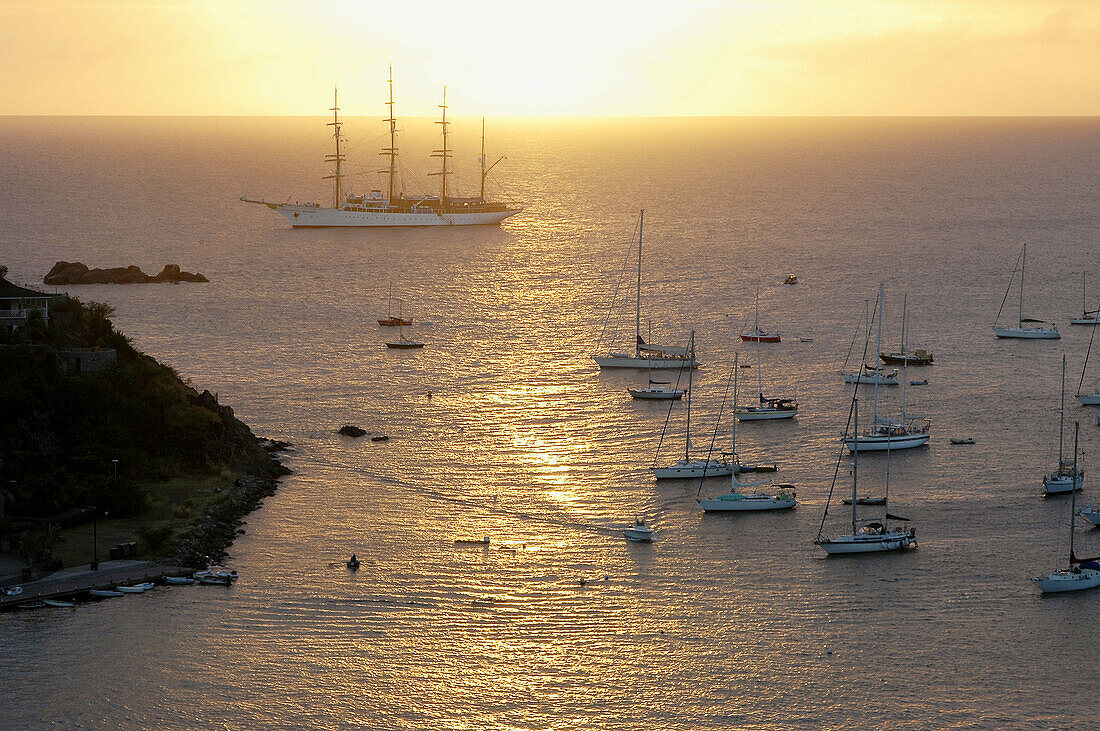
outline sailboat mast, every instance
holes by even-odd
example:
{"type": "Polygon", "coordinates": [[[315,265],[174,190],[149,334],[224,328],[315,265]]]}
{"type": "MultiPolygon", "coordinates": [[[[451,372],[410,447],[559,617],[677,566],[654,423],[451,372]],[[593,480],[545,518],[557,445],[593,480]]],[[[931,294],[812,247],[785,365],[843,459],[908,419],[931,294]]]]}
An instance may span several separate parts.
{"type": "Polygon", "coordinates": [[[907,396],[908,376],[907,378],[908,358],[908,334],[909,314],[903,305],[903,369],[902,392],[902,406],[901,413],[903,422],[906,418],[907,396]]]}
{"type": "Polygon", "coordinates": [[[340,210],[342,172],[341,165],[345,157],[341,152],[341,123],[339,117],[339,111],[336,86],[334,88],[334,107],[329,110],[334,112],[334,121],[325,126],[334,126],[335,154],[325,156],[325,162],[335,162],[335,170],[333,175],[324,177],[324,179],[334,179],[334,209],[340,210]]]}
{"type": "Polygon", "coordinates": [[[853,443],[852,450],[853,460],[852,473],[853,477],[852,488],[852,534],[855,535],[857,530],[858,520],[857,476],[858,470],[858,437],[859,432],[858,415],[858,399],[854,399],[854,417],[853,432],[857,437],[853,443]]]}
{"type": "Polygon", "coordinates": [[[1059,441],[1059,452],[1058,469],[1061,468],[1063,456],[1064,438],[1064,420],[1065,388],[1066,356],[1063,354],[1060,400],[1060,409],[1059,414],[1060,418],[1059,441]]]}
{"type": "Polygon", "coordinates": [[[737,420],[736,416],[738,408],[738,386],[739,364],[739,354],[735,353],[734,376],[734,392],[733,413],[735,418],[732,420],[731,439],[731,458],[736,466],[737,462],[736,451],[736,426],[737,420]]]}
{"type": "Polygon", "coordinates": [[[449,123],[446,117],[447,104],[446,103],[446,86],[443,87],[443,103],[438,105],[441,110],[441,119],[435,123],[440,124],[442,129],[442,149],[433,151],[431,156],[441,158],[442,163],[440,172],[430,173],[432,175],[441,175],[440,212],[446,210],[447,194],[448,158],[452,155],[448,148],[447,136],[448,132],[447,130],[449,123]]]}
{"type": "MultiPolygon", "coordinates": [[[[880,283],[880,289],[878,310],[878,331],[876,345],[876,352],[881,352],[882,325],[884,308],[884,283],[880,283]]],[[[877,423],[877,410],[879,386],[879,381],[882,378],[876,378],[874,383],[873,396],[872,430],[877,423]]]]}
{"type": "Polygon", "coordinates": [[[485,155],[485,119],[483,115],[482,120],[481,151],[480,161],[481,167],[480,201],[485,202],[485,187],[486,171],[485,164],[486,160],[485,155]]]}
{"type": "MultiPolygon", "coordinates": [[[[685,460],[690,459],[690,438],[691,434],[690,427],[691,412],[692,388],[692,377],[694,369],[689,367],[689,376],[687,400],[687,426],[685,442],[685,460]]],[[[689,356],[694,363],[694,331],[691,331],[690,341],[689,356]]]]}
{"type": "Polygon", "coordinates": [[[1018,318],[1018,327],[1023,327],[1022,307],[1024,296],[1024,287],[1026,263],[1026,242],[1023,246],[1023,250],[1021,262],[1021,291],[1019,303],[1018,318]]]}
{"type": "Polygon", "coordinates": [[[758,375],[758,396],[760,403],[763,403],[762,384],[761,359],[760,340],[759,315],[759,288],[757,287],[755,298],[755,325],[756,347],[756,367],[758,375]]]}
{"type": "Polygon", "coordinates": [[[636,356],[640,358],[640,315],[642,263],[642,245],[644,222],[644,208],[640,212],[638,235],[638,257],[637,274],[636,297],[636,337],[635,342],[636,356]]]}
{"type": "Polygon", "coordinates": [[[396,170],[396,158],[397,154],[396,139],[396,118],[394,112],[392,63],[389,68],[389,76],[388,80],[389,92],[389,100],[387,104],[390,117],[386,120],[389,124],[390,144],[389,149],[383,150],[383,154],[389,153],[390,163],[388,173],[388,191],[387,202],[392,202],[394,195],[394,185],[396,170]]]}
{"type": "Polygon", "coordinates": [[[1071,486],[1071,519],[1070,542],[1070,568],[1073,569],[1073,562],[1075,558],[1074,543],[1074,531],[1075,527],[1076,503],[1077,457],[1078,449],[1078,442],[1079,422],[1075,422],[1073,474],[1071,479],[1075,480],[1071,486]]]}

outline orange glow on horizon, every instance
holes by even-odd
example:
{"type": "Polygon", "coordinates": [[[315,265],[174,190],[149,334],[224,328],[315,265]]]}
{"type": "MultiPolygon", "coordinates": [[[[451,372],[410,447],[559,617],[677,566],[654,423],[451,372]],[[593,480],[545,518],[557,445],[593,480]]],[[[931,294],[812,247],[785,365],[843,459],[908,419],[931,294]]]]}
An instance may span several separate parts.
{"type": "Polygon", "coordinates": [[[433,116],[443,84],[449,88],[455,116],[929,115],[1100,115],[1100,4],[1058,0],[986,0],[982,2],[867,0],[821,3],[814,0],[689,0],[677,3],[563,0],[548,6],[492,0],[461,3],[426,0],[415,8],[341,0],[310,2],[267,0],[168,2],[43,0],[0,4],[0,114],[313,115],[328,109],[332,84],[339,83],[349,114],[378,114],[385,91],[386,66],[393,62],[399,113],[405,116],[433,116]]]}

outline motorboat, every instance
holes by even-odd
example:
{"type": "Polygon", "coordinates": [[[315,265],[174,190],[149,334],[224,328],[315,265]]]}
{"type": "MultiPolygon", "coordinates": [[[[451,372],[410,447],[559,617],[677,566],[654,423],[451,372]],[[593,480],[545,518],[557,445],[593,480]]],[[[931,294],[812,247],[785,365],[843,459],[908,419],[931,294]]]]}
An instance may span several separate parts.
{"type": "Polygon", "coordinates": [[[970,445],[975,444],[975,439],[967,437],[965,438],[950,438],[950,443],[954,445],[970,445]]]}
{"type": "Polygon", "coordinates": [[[655,533],[655,529],[647,525],[645,517],[640,518],[636,518],[634,523],[623,528],[622,534],[628,541],[637,542],[652,542],[655,533]]]}
{"type": "Polygon", "coordinates": [[[360,567],[361,563],[353,553],[350,559],[345,562],[347,569],[354,571],[360,567]]]}

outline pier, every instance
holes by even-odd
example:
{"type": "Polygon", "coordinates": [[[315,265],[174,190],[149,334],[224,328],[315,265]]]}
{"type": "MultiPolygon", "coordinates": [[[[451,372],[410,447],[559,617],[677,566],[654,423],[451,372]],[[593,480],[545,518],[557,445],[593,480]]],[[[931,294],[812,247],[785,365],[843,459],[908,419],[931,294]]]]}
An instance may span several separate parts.
{"type": "Polygon", "coordinates": [[[92,570],[89,564],[61,570],[37,580],[11,585],[22,587],[23,592],[16,595],[0,595],[0,611],[14,609],[20,605],[45,599],[71,599],[93,589],[113,589],[117,586],[156,580],[166,576],[190,576],[194,569],[184,567],[163,565],[150,561],[126,560],[100,562],[98,570],[92,570]]]}

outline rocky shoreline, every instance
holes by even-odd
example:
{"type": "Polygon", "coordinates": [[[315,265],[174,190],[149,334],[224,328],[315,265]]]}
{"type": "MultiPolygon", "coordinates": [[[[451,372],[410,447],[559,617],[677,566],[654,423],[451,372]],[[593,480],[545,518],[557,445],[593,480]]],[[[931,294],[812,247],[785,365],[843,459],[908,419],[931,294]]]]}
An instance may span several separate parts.
{"type": "Polygon", "coordinates": [[[136,264],[125,267],[101,268],[91,269],[81,262],[58,261],[43,278],[44,283],[50,285],[160,283],[170,283],[191,282],[206,283],[210,281],[202,274],[182,271],[179,265],[171,264],[165,265],[161,272],[154,276],[146,274],[136,264]]]}

